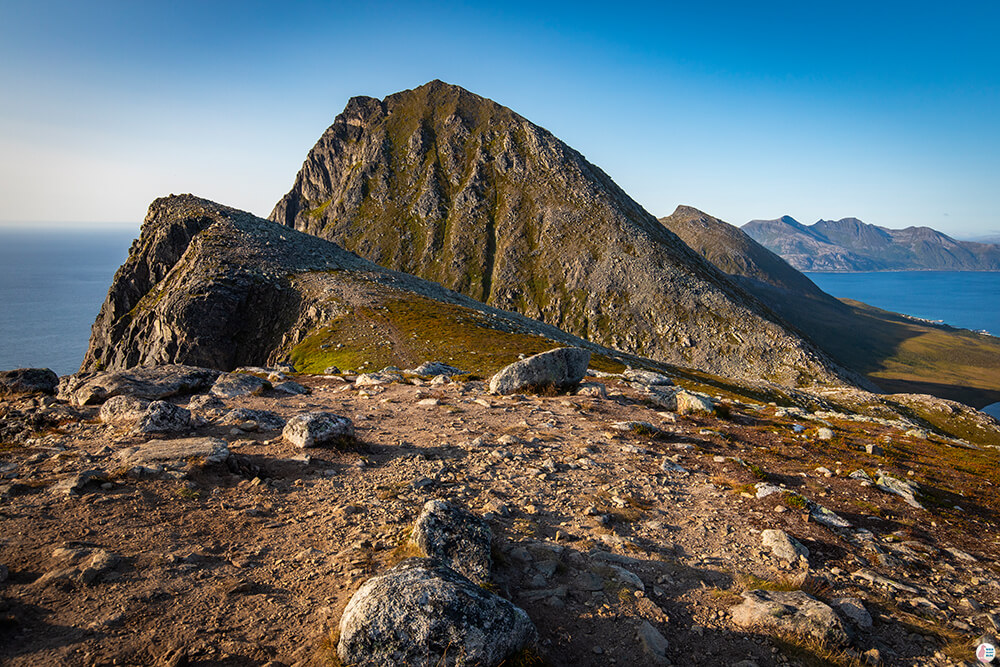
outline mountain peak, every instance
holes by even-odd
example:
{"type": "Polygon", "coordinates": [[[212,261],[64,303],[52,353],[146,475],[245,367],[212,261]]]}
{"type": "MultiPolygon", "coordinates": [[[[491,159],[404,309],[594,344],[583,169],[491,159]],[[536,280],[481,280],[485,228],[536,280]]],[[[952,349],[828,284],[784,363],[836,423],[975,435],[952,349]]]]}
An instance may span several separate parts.
{"type": "Polygon", "coordinates": [[[729,372],[786,383],[827,381],[841,372],[751,295],[691,249],[626,194],[607,174],[548,132],[500,104],[450,84],[436,81],[391,95],[380,102],[369,98],[348,106],[310,152],[290,191],[276,204],[271,220],[328,239],[381,265],[432,280],[485,303],[537,319],[594,342],[671,363],[695,364],[722,374],[729,372]],[[745,358],[757,359],[758,368],[747,368],[745,358]],[[360,107],[367,115],[355,122],[360,107]]]}

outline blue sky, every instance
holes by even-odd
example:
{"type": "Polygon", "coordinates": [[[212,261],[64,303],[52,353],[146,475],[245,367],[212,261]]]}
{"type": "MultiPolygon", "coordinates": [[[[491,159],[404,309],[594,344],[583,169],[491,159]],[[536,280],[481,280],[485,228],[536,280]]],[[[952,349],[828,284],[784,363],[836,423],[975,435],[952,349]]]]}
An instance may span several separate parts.
{"type": "Polygon", "coordinates": [[[888,227],[927,225],[961,236],[1000,232],[1000,2],[864,2],[546,3],[212,2],[60,2],[0,0],[0,222],[139,222],[152,198],[187,191],[265,216],[288,189],[309,148],[354,94],[380,97],[439,78],[502,103],[554,133],[596,163],[654,215],[667,215],[679,204],[693,205],[734,224],[788,214],[804,222],[851,216],[888,227]]]}

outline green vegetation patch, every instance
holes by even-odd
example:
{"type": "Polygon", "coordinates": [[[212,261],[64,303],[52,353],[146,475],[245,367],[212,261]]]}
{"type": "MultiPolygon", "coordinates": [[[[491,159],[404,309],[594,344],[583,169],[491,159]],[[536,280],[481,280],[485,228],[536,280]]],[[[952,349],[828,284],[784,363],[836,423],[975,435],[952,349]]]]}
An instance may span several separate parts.
{"type": "MultiPolygon", "coordinates": [[[[540,335],[508,330],[508,323],[459,305],[440,302],[424,296],[401,293],[393,290],[390,297],[378,303],[356,308],[315,330],[291,350],[290,358],[300,372],[321,373],[330,365],[345,370],[371,370],[393,365],[406,368],[431,360],[444,362],[481,377],[487,377],[516,360],[519,354],[531,355],[564,345],[540,335]]],[[[591,364],[596,368],[610,372],[621,371],[624,367],[619,361],[595,354],[591,364]]]]}

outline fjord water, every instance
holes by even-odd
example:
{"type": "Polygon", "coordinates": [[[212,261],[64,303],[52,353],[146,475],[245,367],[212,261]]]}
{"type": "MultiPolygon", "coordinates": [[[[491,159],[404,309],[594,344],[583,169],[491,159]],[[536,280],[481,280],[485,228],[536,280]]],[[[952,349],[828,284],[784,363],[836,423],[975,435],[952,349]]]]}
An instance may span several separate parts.
{"type": "Polygon", "coordinates": [[[1000,337],[1000,272],[903,271],[898,272],[826,273],[811,272],[806,274],[821,289],[836,297],[857,300],[882,309],[934,321],[940,320],[949,325],[979,331],[983,330],[1000,337]]]}
{"type": "Polygon", "coordinates": [[[131,240],[138,235],[138,228],[69,229],[65,228],[29,229],[16,227],[0,229],[0,369],[24,367],[47,367],[61,375],[77,371],[88,346],[90,331],[117,268],[125,261],[131,240]]]}

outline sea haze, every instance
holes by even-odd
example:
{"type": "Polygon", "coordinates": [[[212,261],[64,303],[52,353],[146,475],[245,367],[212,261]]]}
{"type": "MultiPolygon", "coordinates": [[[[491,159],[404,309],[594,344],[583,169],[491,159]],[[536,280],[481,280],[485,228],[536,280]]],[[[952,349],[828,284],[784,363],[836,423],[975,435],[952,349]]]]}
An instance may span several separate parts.
{"type": "Polygon", "coordinates": [[[806,273],[816,285],[833,296],[861,301],[882,309],[935,321],[939,320],[952,326],[974,330],[983,330],[1000,337],[1000,272],[982,272],[904,271],[900,272],[825,273],[806,273]]]}
{"type": "Polygon", "coordinates": [[[116,270],[125,260],[131,240],[138,236],[138,228],[67,229],[63,228],[32,229],[16,228],[0,228],[0,369],[24,367],[48,367],[60,375],[77,372],[87,348],[91,327],[103,302],[116,270]]]}

